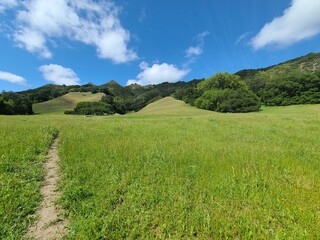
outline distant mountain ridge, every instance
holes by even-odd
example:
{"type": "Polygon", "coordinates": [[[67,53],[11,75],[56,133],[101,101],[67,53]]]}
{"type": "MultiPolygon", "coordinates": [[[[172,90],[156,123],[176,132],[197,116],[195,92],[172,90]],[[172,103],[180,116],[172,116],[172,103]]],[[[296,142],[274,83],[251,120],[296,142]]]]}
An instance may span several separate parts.
{"type": "MultiPolygon", "coordinates": [[[[196,79],[186,82],[181,81],[173,83],[166,82],[155,85],[141,86],[137,84],[133,84],[128,86],[123,86],[113,80],[101,85],[96,85],[92,83],[71,86],[48,84],[41,87],[16,93],[10,92],[3,92],[0,96],[0,113],[9,114],[28,114],[32,113],[32,104],[35,104],[48,101],[73,92],[80,92],[103,93],[102,101],[112,106],[115,112],[122,114],[133,111],[138,111],[147,105],[164,97],[171,96],[191,104],[197,98],[202,94],[196,86],[205,79],[196,79]]],[[[256,69],[245,69],[236,73],[248,86],[252,92],[258,96],[262,104],[271,105],[313,104],[320,103],[320,53],[309,53],[309,54],[275,65],[264,68],[256,69]]]]}
{"type": "MultiPolygon", "coordinates": [[[[91,93],[103,92],[106,94],[111,94],[115,96],[132,96],[139,95],[154,89],[159,89],[170,88],[172,93],[172,88],[186,88],[194,86],[204,79],[196,79],[187,82],[163,83],[156,85],[142,86],[135,84],[127,86],[123,86],[114,80],[113,80],[101,85],[97,85],[90,83],[79,85],[70,86],[49,84],[37,88],[19,92],[21,94],[30,96],[31,100],[34,102],[44,102],[63,95],[69,92],[93,92],[91,93]]],[[[245,69],[234,73],[242,78],[241,79],[248,83],[252,79],[260,75],[264,78],[270,79],[271,78],[289,74],[300,73],[315,72],[320,71],[320,53],[308,53],[310,54],[267,67],[258,69],[245,69]]]]}

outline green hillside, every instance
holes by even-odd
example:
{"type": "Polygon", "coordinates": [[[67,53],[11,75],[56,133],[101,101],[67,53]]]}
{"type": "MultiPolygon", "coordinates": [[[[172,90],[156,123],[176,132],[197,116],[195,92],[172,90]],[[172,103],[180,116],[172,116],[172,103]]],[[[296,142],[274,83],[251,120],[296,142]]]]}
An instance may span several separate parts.
{"type": "Polygon", "coordinates": [[[315,104],[320,103],[320,53],[310,53],[310,54],[280,64],[265,68],[253,70],[254,69],[243,70],[236,73],[238,75],[244,80],[249,87],[261,100],[263,104],[271,106],[280,106],[300,104],[315,104]]]}
{"type": "Polygon", "coordinates": [[[165,115],[204,115],[210,113],[210,112],[203,110],[198,109],[187,104],[182,101],[174,99],[173,97],[165,97],[155,102],[151,103],[139,111],[138,114],[144,114],[165,115]]]}
{"type": "Polygon", "coordinates": [[[315,72],[320,71],[320,53],[310,53],[306,55],[279,64],[264,68],[258,69],[248,69],[242,70],[236,73],[235,74],[240,76],[243,80],[247,81],[253,78],[258,77],[269,78],[273,78],[286,75],[310,72],[315,72]]]}
{"type": "MultiPolygon", "coordinates": [[[[12,92],[2,92],[0,95],[0,114],[10,115],[13,114],[32,114],[32,104],[34,104],[33,109],[35,113],[52,112],[61,112],[75,107],[76,103],[80,101],[97,101],[101,99],[102,94],[108,95],[102,101],[111,105],[116,113],[123,114],[130,112],[137,112],[149,104],[162,98],[171,96],[187,103],[198,107],[212,110],[225,112],[248,111],[243,109],[250,101],[244,97],[244,91],[229,91],[228,94],[214,90],[217,96],[213,95],[213,91],[206,93],[199,91],[198,84],[206,79],[195,79],[188,82],[181,82],[170,83],[166,82],[156,85],[141,86],[137,84],[133,84],[128,86],[123,86],[113,80],[99,86],[91,83],[80,85],[69,86],[61,85],[63,86],[49,84],[38,88],[16,93],[12,92]],[[219,107],[211,107],[203,102],[213,103],[219,94],[219,107]],[[90,96],[96,93],[100,93],[98,98],[95,97],[91,100],[90,96]],[[196,99],[200,99],[197,106],[195,103],[196,99]],[[242,103],[238,100],[242,97],[242,103]],[[238,109],[234,106],[240,106],[238,109]],[[67,94],[70,91],[71,95],[67,94]]],[[[261,104],[268,106],[283,106],[305,104],[320,104],[320,53],[310,53],[310,54],[276,65],[265,68],[257,69],[248,69],[240,71],[236,73],[248,86],[251,91],[257,96],[261,104]]],[[[227,73],[222,74],[218,73],[214,76],[219,83],[220,76],[226,76],[227,73]]],[[[254,95],[247,93],[246,97],[253,99],[254,95]]],[[[222,89],[226,87],[221,85],[222,89]]],[[[208,76],[207,80],[212,77],[208,76]]]]}
{"type": "Polygon", "coordinates": [[[98,101],[106,94],[102,93],[99,93],[93,94],[90,92],[72,92],[66,94],[62,96],[45,102],[39,103],[33,105],[33,110],[34,112],[39,114],[46,113],[62,113],[66,110],[71,110],[76,107],[77,103],[82,102],[87,102],[85,101],[94,102],[98,101]]]}

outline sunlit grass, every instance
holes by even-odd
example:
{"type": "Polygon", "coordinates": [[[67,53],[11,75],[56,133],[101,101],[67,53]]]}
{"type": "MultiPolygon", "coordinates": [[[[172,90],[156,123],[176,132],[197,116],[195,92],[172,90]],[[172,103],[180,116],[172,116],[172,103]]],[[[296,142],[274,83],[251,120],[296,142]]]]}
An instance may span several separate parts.
{"type": "MultiPolygon", "coordinates": [[[[28,117],[1,117],[1,125],[7,128],[5,136],[15,133],[10,140],[1,142],[1,148],[8,152],[9,146],[19,143],[19,136],[28,136],[21,139],[30,139],[22,144],[23,148],[15,152],[26,152],[28,147],[43,143],[41,153],[45,152],[50,137],[44,139],[38,136],[50,129],[59,129],[59,153],[61,160],[62,180],[60,184],[62,195],[60,202],[65,208],[70,221],[69,239],[163,238],[184,239],[196,238],[205,239],[227,238],[251,239],[319,239],[320,219],[320,159],[319,155],[320,109],[319,105],[264,108],[262,112],[246,114],[222,114],[199,110],[165,98],[165,107],[161,104],[144,114],[133,114],[122,116],[94,117],[43,115],[28,117]]],[[[37,168],[37,184],[30,186],[37,192],[42,174],[41,169],[37,168]]],[[[39,199],[37,193],[31,202],[33,211],[39,199]]],[[[5,200],[12,201],[13,192],[8,191],[5,200]]],[[[2,179],[15,179],[14,175],[2,175],[2,179]]],[[[22,191],[29,192],[17,183],[22,191]]]]}
{"type": "Polygon", "coordinates": [[[227,114],[207,113],[202,116],[197,115],[193,117],[180,115],[172,116],[161,115],[155,116],[131,115],[127,117],[83,119],[68,127],[61,136],[60,154],[62,158],[63,180],[63,194],[62,203],[68,211],[72,220],[69,237],[74,238],[187,238],[293,238],[319,238],[320,219],[319,212],[320,208],[319,153],[319,112],[312,111],[313,107],[307,106],[303,109],[298,106],[299,114],[294,115],[294,107],[288,110],[267,109],[263,112],[251,114],[227,114]]]}
{"type": "Polygon", "coordinates": [[[42,183],[43,170],[42,169],[42,164],[51,141],[56,131],[53,127],[38,121],[33,121],[33,117],[6,117],[0,116],[0,208],[0,239],[18,239],[24,234],[28,226],[33,219],[31,215],[36,209],[40,200],[39,188],[42,183]]]}

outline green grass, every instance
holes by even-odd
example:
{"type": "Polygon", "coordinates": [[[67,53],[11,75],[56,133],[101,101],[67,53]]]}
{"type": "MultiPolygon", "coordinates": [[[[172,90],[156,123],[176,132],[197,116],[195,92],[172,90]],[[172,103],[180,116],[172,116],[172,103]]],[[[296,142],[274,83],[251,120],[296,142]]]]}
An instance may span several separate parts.
{"type": "Polygon", "coordinates": [[[88,101],[93,102],[99,101],[104,95],[103,93],[99,93],[93,94],[89,92],[72,92],[62,96],[45,102],[39,103],[33,105],[33,110],[34,112],[39,114],[48,113],[62,113],[66,110],[71,110],[76,107],[77,103],[82,102],[88,101]]]}
{"type": "MultiPolygon", "coordinates": [[[[18,121],[26,120],[36,125],[45,122],[60,130],[59,153],[61,160],[62,180],[60,184],[62,195],[60,202],[64,207],[70,220],[69,239],[117,239],[121,238],[164,239],[168,238],[177,239],[226,239],[320,239],[320,159],[319,155],[320,129],[320,105],[313,105],[264,108],[262,112],[246,114],[223,114],[198,110],[173,99],[167,98],[154,103],[139,113],[122,116],[94,117],[88,118],[77,116],[42,115],[31,117],[16,117],[10,128],[14,128],[18,121]]],[[[14,141],[19,141],[17,135],[14,141]]]]}
{"type": "Polygon", "coordinates": [[[71,239],[163,238],[186,239],[194,238],[209,239],[223,238],[264,239],[318,239],[320,224],[320,198],[319,157],[318,148],[320,140],[318,133],[320,129],[319,120],[319,106],[295,106],[284,108],[266,108],[263,112],[248,114],[223,114],[204,112],[199,117],[198,110],[187,107],[189,112],[194,110],[195,116],[184,116],[185,106],[178,102],[171,102],[184,107],[172,115],[167,98],[164,105],[160,104],[162,115],[154,108],[152,117],[140,114],[120,117],[82,119],[69,126],[61,136],[60,154],[62,159],[63,181],[63,195],[62,202],[72,220],[69,235],[71,239]]]}
{"type": "Polygon", "coordinates": [[[0,239],[18,239],[23,236],[27,228],[33,220],[31,214],[35,212],[40,200],[40,196],[39,189],[43,179],[43,171],[42,164],[51,141],[56,131],[55,129],[38,121],[34,122],[33,117],[8,117],[0,116],[0,208],[0,239]]]}

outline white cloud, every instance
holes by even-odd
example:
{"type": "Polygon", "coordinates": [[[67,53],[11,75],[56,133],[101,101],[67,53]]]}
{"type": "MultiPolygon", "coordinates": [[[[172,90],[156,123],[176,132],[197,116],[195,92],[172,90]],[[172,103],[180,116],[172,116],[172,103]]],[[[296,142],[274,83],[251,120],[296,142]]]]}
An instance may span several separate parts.
{"type": "Polygon", "coordinates": [[[63,67],[59,65],[54,64],[50,64],[48,65],[44,65],[39,68],[39,69],[42,73],[44,78],[48,81],[58,85],[64,85],[62,84],[69,85],[79,85],[80,80],[77,75],[72,69],[63,67]]]}
{"type": "Polygon", "coordinates": [[[285,47],[306,39],[308,39],[320,33],[320,0],[292,0],[291,6],[285,10],[283,16],[275,18],[272,22],[266,24],[261,30],[251,41],[252,46],[256,49],[260,49],[269,45],[276,45],[281,47],[285,47]]]}
{"type": "Polygon", "coordinates": [[[198,46],[194,47],[189,47],[186,51],[186,56],[188,57],[197,56],[201,55],[203,51],[202,47],[198,46]]]}
{"type": "Polygon", "coordinates": [[[14,34],[15,41],[16,41],[19,47],[24,48],[28,51],[31,52],[36,52],[40,54],[43,58],[51,58],[52,54],[48,49],[46,45],[46,41],[44,36],[40,33],[36,31],[24,29],[22,29],[14,34]]]}
{"type": "Polygon", "coordinates": [[[118,17],[119,10],[114,4],[109,1],[103,0],[99,1],[89,0],[26,0],[23,5],[24,7],[17,12],[16,27],[13,37],[18,46],[25,49],[30,52],[36,53],[45,58],[52,58],[52,53],[48,44],[62,38],[67,38],[72,41],[78,41],[96,48],[97,53],[100,58],[109,59],[116,63],[123,63],[137,59],[137,54],[132,50],[128,48],[130,37],[130,33],[122,27],[121,23],[118,17]]]}
{"type": "Polygon", "coordinates": [[[0,80],[7,81],[11,83],[17,84],[26,85],[27,82],[26,81],[23,77],[7,72],[0,71],[0,80]]]}
{"type": "Polygon", "coordinates": [[[210,32],[206,31],[199,34],[194,37],[197,42],[197,44],[196,46],[192,46],[187,49],[186,50],[186,57],[188,58],[192,58],[201,55],[203,53],[204,41],[205,37],[210,34],[208,33],[210,32]]]}
{"type": "Polygon", "coordinates": [[[0,5],[0,13],[5,11],[6,10],[10,8],[16,7],[18,4],[17,0],[1,0],[0,5]]]}
{"type": "Polygon", "coordinates": [[[143,62],[139,64],[142,71],[142,72],[138,74],[137,79],[128,80],[127,85],[134,84],[136,83],[143,86],[147,85],[158,84],[162,83],[163,82],[176,82],[180,80],[190,72],[190,70],[177,68],[175,65],[165,63],[161,64],[153,64],[150,68],[146,62],[143,62]]]}

